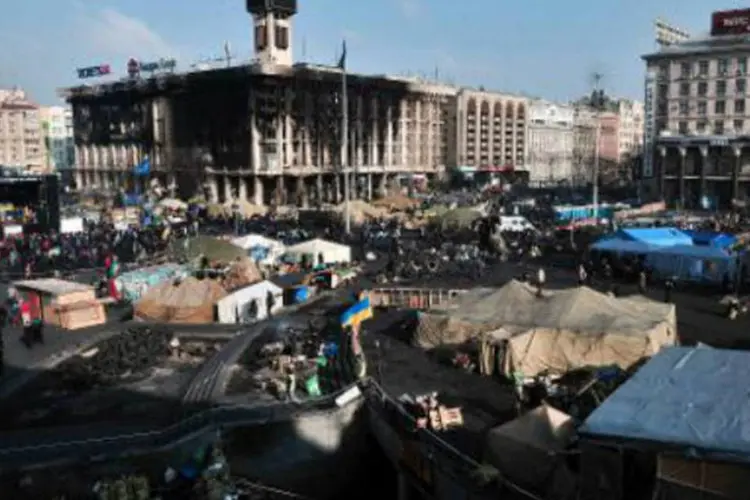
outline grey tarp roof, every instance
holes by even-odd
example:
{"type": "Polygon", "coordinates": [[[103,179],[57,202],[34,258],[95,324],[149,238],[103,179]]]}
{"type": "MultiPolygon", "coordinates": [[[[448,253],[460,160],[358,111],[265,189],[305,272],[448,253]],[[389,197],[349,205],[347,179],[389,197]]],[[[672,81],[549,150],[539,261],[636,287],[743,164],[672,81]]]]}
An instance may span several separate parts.
{"type": "Polygon", "coordinates": [[[591,415],[579,430],[581,434],[592,437],[628,439],[660,443],[694,449],[700,453],[734,457],[735,460],[750,461],[750,400],[747,387],[750,376],[750,352],[738,350],[672,347],[658,353],[599,407],[591,415]]]}
{"type": "Polygon", "coordinates": [[[193,260],[204,254],[211,261],[228,262],[247,257],[246,252],[228,241],[221,240],[210,236],[201,235],[184,240],[175,240],[171,245],[171,250],[177,259],[193,260]]]}

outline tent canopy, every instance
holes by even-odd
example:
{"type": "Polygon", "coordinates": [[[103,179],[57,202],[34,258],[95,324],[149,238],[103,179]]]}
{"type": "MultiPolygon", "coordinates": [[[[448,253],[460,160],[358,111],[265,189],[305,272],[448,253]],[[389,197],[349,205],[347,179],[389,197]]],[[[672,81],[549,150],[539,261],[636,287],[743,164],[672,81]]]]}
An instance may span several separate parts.
{"type": "Polygon", "coordinates": [[[283,243],[277,240],[258,234],[249,234],[244,236],[235,238],[231,240],[231,243],[245,250],[248,250],[257,247],[277,248],[284,247],[283,243]]]}
{"type": "Polygon", "coordinates": [[[485,456],[485,460],[514,481],[527,485],[537,485],[550,482],[561,472],[570,479],[571,475],[559,453],[566,449],[576,435],[575,424],[569,415],[546,405],[542,405],[518,418],[489,430],[487,438],[485,456]]]}
{"type": "Polygon", "coordinates": [[[188,277],[180,280],[165,282],[150,289],[134,306],[134,316],[139,319],[175,323],[192,323],[196,324],[211,323],[214,318],[214,305],[227,294],[223,287],[213,280],[208,279],[200,280],[192,277],[188,277]]]}
{"type": "Polygon", "coordinates": [[[692,245],[693,241],[691,237],[682,231],[676,228],[663,227],[661,228],[628,228],[620,229],[616,234],[618,238],[633,241],[637,241],[651,245],[658,246],[687,245],[692,245]]]}
{"type": "MultiPolygon", "coordinates": [[[[507,341],[507,347],[503,352],[502,369],[506,376],[533,376],[546,372],[559,374],[581,367],[615,365],[627,369],[644,357],[652,355],[665,345],[673,345],[676,338],[676,315],[674,305],[649,300],[641,297],[615,298],[584,287],[548,292],[538,298],[535,288],[516,281],[512,281],[500,289],[476,289],[461,295],[455,306],[443,313],[461,325],[462,331],[449,333],[447,327],[441,331],[441,340],[446,344],[457,344],[469,340],[477,331],[466,324],[481,325],[485,340],[490,342],[507,341]]],[[[424,339],[416,338],[416,344],[424,339]]]]}
{"type": "Polygon", "coordinates": [[[594,411],[578,431],[583,435],[600,439],[621,439],[670,445],[696,451],[699,456],[714,456],[750,463],[750,400],[747,396],[746,382],[750,377],[750,351],[738,350],[672,347],[657,354],[594,411]]]}
{"type": "Polygon", "coordinates": [[[351,261],[351,249],[349,246],[333,242],[318,238],[302,242],[287,248],[287,253],[297,256],[306,255],[312,255],[317,265],[318,255],[322,254],[325,263],[345,263],[351,261]]]}
{"type": "Polygon", "coordinates": [[[654,247],[646,243],[639,241],[634,241],[617,238],[604,238],[591,246],[591,250],[605,252],[628,253],[644,254],[650,252],[654,247]]]}

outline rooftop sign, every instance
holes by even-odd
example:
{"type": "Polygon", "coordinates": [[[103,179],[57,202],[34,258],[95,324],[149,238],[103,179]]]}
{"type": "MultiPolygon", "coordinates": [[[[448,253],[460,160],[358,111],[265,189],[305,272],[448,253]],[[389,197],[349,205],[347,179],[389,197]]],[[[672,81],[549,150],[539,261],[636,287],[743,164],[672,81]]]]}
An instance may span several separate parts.
{"type": "Polygon", "coordinates": [[[84,79],[103,76],[111,74],[111,68],[109,64],[102,64],[100,65],[81,68],[76,69],[77,74],[79,79],[84,79]]]}
{"type": "Polygon", "coordinates": [[[711,32],[711,36],[750,34],[750,9],[738,9],[740,10],[720,11],[712,13],[711,32]]]}

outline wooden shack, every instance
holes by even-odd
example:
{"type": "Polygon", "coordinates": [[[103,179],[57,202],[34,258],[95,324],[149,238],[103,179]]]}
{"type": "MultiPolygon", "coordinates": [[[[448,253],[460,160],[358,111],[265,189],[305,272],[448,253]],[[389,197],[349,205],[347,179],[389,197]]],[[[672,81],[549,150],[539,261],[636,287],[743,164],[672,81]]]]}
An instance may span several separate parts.
{"type": "Polygon", "coordinates": [[[83,284],[52,278],[16,281],[13,284],[22,299],[31,303],[32,317],[40,319],[46,324],[73,330],[106,323],[106,315],[104,306],[96,297],[94,287],[83,284]]]}

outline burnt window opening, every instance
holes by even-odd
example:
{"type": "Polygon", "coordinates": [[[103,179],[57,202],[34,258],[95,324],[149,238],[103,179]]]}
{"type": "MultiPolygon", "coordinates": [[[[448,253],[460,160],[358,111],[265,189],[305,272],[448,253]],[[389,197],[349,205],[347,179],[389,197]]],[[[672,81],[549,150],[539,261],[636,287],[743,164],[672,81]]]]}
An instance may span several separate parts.
{"type": "Polygon", "coordinates": [[[288,27],[282,26],[275,26],[275,47],[281,50],[285,50],[289,48],[289,32],[288,27]]]}
{"type": "Polygon", "coordinates": [[[257,25],[255,29],[255,43],[256,51],[264,51],[268,44],[268,36],[267,27],[264,25],[257,25]]]}

